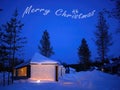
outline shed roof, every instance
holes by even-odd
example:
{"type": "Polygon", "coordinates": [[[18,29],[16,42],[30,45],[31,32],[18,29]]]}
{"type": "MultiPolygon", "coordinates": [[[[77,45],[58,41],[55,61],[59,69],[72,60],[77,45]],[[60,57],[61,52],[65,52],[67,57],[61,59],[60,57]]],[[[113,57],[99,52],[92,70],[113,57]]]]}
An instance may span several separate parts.
{"type": "Polygon", "coordinates": [[[32,61],[25,62],[21,64],[16,66],[15,68],[19,68],[22,67],[32,64],[59,64],[59,62],[48,58],[38,53],[35,53],[31,60],[32,61]]]}
{"type": "Polygon", "coordinates": [[[53,63],[51,64],[56,63],[54,64],[58,63],[59,63],[59,62],[48,58],[38,53],[35,53],[35,54],[31,60],[30,63],[36,63],[40,64],[47,63],[53,63]]]}
{"type": "Polygon", "coordinates": [[[26,62],[22,63],[18,65],[15,67],[13,68],[19,68],[29,65],[29,62],[26,62]]]}

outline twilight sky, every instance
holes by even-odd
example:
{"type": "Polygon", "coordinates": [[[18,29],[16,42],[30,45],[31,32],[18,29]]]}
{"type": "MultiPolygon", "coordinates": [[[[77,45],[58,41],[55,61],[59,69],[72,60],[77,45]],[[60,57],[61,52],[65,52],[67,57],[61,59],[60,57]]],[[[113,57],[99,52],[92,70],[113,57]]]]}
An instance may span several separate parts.
{"type": "MultiPolygon", "coordinates": [[[[95,38],[94,33],[96,29],[95,27],[97,23],[97,20],[98,12],[105,8],[109,10],[110,10],[114,7],[114,3],[109,0],[71,0],[67,1],[63,0],[35,0],[37,1],[31,0],[0,0],[0,6],[3,10],[0,14],[0,25],[5,23],[10,20],[11,17],[15,9],[17,8],[19,13],[19,19],[23,22],[25,26],[23,28],[23,36],[27,37],[27,41],[28,43],[26,44],[24,49],[25,55],[24,55],[26,59],[30,59],[34,54],[36,52],[38,52],[38,47],[39,41],[44,30],[48,30],[50,37],[51,44],[53,47],[55,54],[50,58],[57,60],[68,63],[77,63],[78,61],[77,49],[81,43],[81,39],[84,38],[86,39],[88,44],[91,51],[92,56],[91,59],[95,59],[97,57],[97,53],[95,44],[93,40],[95,38]],[[26,12],[24,11],[27,10],[26,12]]],[[[116,34],[115,30],[116,30],[118,22],[115,20],[110,18],[107,20],[110,27],[109,31],[114,34],[113,35],[113,40],[114,44],[109,48],[111,48],[108,55],[110,57],[112,57],[120,55],[120,50],[119,46],[120,42],[119,43],[120,38],[120,34],[116,34]]]]}

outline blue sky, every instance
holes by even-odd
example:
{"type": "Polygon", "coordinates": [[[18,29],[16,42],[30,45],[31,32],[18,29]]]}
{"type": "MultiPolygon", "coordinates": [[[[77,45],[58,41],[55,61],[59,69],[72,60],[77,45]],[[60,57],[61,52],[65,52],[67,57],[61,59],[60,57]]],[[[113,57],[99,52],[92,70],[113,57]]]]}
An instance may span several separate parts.
{"type": "MultiPolygon", "coordinates": [[[[19,19],[23,22],[25,26],[23,28],[23,35],[27,37],[27,41],[28,43],[26,44],[24,49],[25,55],[24,55],[26,59],[30,59],[34,54],[36,52],[38,52],[38,47],[39,41],[44,30],[48,30],[50,37],[51,44],[55,53],[51,58],[62,61],[62,62],[71,63],[77,63],[78,61],[77,49],[81,43],[81,39],[84,38],[86,39],[88,44],[91,51],[92,56],[91,59],[93,59],[97,57],[97,53],[95,44],[93,40],[95,37],[93,32],[97,29],[95,27],[97,23],[97,20],[98,12],[105,8],[109,10],[110,10],[114,7],[114,3],[109,0],[71,0],[67,1],[63,0],[36,0],[38,1],[30,0],[0,0],[0,6],[3,10],[0,14],[0,25],[3,24],[10,19],[15,9],[17,8],[19,12],[19,19]],[[72,10],[78,10],[80,14],[81,13],[86,14],[94,10],[96,11],[93,16],[83,19],[78,19],[68,18],[61,16],[56,16],[55,14],[56,10],[57,10],[61,9],[65,11],[70,14],[71,14],[72,10]],[[22,16],[26,8],[31,6],[31,4],[33,8],[47,9],[51,10],[49,14],[44,16],[43,13],[38,12],[29,14],[30,15],[25,15],[22,19],[22,16]]],[[[117,21],[113,19],[108,19],[108,22],[110,27],[109,31],[113,33],[113,39],[114,43],[111,47],[110,51],[108,55],[111,57],[120,55],[119,50],[120,52],[119,43],[120,45],[119,40],[120,39],[119,34],[115,34],[115,30],[117,27],[117,21]]]]}

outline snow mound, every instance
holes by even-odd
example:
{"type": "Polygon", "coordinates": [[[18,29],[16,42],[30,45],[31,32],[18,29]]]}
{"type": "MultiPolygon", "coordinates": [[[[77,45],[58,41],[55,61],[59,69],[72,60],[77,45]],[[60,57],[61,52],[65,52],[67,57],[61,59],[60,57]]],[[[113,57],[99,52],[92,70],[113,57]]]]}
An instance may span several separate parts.
{"type": "Polygon", "coordinates": [[[61,78],[61,82],[67,82],[71,83],[70,82],[74,84],[75,85],[79,86],[80,88],[84,90],[85,89],[99,90],[103,89],[104,90],[120,90],[120,84],[119,86],[120,81],[120,77],[119,77],[115,75],[111,75],[100,71],[94,70],[95,71],[80,72],[73,74],[67,74],[63,77],[61,78]]]}

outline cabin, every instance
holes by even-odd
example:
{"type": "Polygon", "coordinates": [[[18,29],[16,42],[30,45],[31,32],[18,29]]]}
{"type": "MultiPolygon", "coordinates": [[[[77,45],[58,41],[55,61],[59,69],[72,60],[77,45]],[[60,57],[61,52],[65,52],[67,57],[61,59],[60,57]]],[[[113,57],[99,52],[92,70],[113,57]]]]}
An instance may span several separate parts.
{"type": "Polygon", "coordinates": [[[31,61],[24,63],[21,64],[15,67],[14,72],[14,79],[25,79],[44,81],[58,81],[60,77],[64,75],[65,73],[65,68],[61,65],[60,64],[58,61],[52,60],[38,53],[36,53],[31,60],[31,61]]]}
{"type": "Polygon", "coordinates": [[[110,63],[103,66],[101,68],[102,71],[114,74],[118,74],[117,73],[119,74],[120,62],[120,61],[118,61],[116,62],[110,63]]]}

